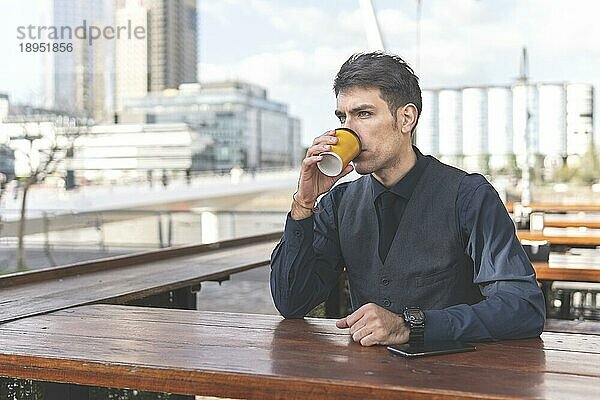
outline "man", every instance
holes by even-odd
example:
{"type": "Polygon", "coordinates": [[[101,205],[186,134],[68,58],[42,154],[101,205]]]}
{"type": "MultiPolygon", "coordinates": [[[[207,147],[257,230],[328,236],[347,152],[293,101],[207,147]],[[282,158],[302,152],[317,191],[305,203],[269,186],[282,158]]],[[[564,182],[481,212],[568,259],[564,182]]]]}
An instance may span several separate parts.
{"type": "Polygon", "coordinates": [[[424,340],[458,340],[473,341],[533,337],[542,332],[545,316],[545,302],[535,278],[535,273],[515,234],[515,228],[495,190],[483,176],[464,172],[423,154],[410,143],[421,111],[421,94],[417,78],[410,67],[398,56],[377,52],[353,55],[343,64],[334,81],[337,105],[335,113],[343,127],[352,129],[360,136],[362,152],[338,177],[327,177],[315,166],[322,158],[318,155],[338,141],[332,131],[315,138],[302,163],[299,182],[286,223],[284,235],[272,254],[271,289],[275,305],[285,318],[300,318],[327,298],[343,269],[347,270],[353,313],[337,321],[338,328],[348,328],[353,340],[365,346],[410,343],[420,344],[424,340]],[[354,169],[364,176],[352,182],[332,186],[354,169]],[[317,208],[313,207],[318,197],[325,193],[317,208]]]}

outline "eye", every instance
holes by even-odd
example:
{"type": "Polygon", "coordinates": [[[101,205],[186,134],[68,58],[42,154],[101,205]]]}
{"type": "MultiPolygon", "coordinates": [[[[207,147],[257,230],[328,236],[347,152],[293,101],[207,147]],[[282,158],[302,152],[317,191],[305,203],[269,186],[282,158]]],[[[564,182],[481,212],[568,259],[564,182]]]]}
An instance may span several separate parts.
{"type": "Polygon", "coordinates": [[[345,122],[346,118],[345,116],[339,115],[338,118],[341,124],[343,124],[345,122]]]}
{"type": "Polygon", "coordinates": [[[367,118],[371,116],[371,112],[367,111],[361,111],[356,115],[360,118],[367,118]]]}

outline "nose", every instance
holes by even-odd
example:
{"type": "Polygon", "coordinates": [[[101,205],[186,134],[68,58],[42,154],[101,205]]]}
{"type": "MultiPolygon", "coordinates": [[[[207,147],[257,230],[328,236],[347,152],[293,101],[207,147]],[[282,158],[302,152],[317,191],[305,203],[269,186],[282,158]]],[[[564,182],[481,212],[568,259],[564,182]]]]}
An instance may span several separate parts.
{"type": "Polygon", "coordinates": [[[342,125],[343,128],[347,128],[352,130],[356,132],[356,131],[353,127],[354,124],[352,122],[350,118],[347,118],[342,125]]]}

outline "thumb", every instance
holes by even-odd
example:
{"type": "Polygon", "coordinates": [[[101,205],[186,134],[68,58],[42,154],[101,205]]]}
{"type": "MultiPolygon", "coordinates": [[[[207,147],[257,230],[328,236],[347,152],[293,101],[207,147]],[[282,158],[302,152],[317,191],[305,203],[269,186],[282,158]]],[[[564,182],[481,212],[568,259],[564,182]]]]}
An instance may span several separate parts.
{"type": "Polygon", "coordinates": [[[342,329],[349,328],[349,326],[345,317],[336,321],[336,327],[342,329]]]}

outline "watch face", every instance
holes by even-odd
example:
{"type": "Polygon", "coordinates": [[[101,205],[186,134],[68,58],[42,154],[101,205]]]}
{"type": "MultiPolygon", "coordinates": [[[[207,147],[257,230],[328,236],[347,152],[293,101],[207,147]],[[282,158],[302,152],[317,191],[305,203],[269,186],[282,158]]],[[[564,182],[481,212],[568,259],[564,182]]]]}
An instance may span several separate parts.
{"type": "Polygon", "coordinates": [[[421,323],[425,320],[425,316],[422,310],[418,309],[408,309],[406,312],[406,317],[408,320],[407,322],[417,323],[421,323]]]}

